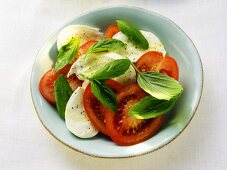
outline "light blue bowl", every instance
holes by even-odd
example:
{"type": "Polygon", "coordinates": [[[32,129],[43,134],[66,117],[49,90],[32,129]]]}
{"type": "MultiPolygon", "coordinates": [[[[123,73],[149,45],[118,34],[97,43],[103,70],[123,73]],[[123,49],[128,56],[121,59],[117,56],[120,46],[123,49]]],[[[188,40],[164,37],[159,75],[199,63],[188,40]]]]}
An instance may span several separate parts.
{"type": "Polygon", "coordinates": [[[199,103],[202,91],[203,79],[202,64],[198,53],[193,43],[190,39],[177,25],[167,18],[153,12],[142,9],[131,7],[115,7],[111,8],[107,8],[99,9],[78,17],[63,26],[47,40],[39,52],[35,60],[31,76],[31,93],[35,109],[41,122],[44,126],[53,136],[64,144],[75,150],[79,151],[88,155],[100,157],[128,157],[140,155],[156,150],[166,145],[181,133],[189,123],[193,116],[199,103]],[[179,80],[184,88],[184,93],[173,110],[167,115],[167,119],[159,132],[155,136],[144,142],[133,146],[119,146],[110,140],[100,135],[94,138],[85,140],[76,137],[68,131],[63,120],[58,115],[55,108],[49,104],[40,94],[38,87],[39,81],[42,75],[54,64],[57,54],[56,42],[59,31],[66,26],[72,24],[83,24],[100,28],[103,32],[109,24],[115,22],[116,19],[123,19],[133,23],[143,30],[150,31],[156,34],[160,38],[169,54],[175,58],[179,66],[180,74],[179,80]]]}

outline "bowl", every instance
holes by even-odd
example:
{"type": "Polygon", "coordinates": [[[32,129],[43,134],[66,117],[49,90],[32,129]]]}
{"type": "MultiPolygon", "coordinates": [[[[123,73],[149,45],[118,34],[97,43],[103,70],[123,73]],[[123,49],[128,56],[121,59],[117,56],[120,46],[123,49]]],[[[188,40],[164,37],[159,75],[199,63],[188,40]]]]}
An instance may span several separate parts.
{"type": "Polygon", "coordinates": [[[173,22],[167,18],[151,11],[146,10],[134,7],[112,7],[108,8],[98,9],[77,17],[60,28],[44,43],[37,56],[34,63],[31,75],[31,94],[35,109],[40,120],[43,125],[50,133],[53,136],[64,144],[75,150],[91,156],[110,158],[132,157],[133,156],[142,155],[156,150],[168,144],[180,134],[187,126],[195,113],[199,103],[202,91],[203,79],[202,64],[197,50],[195,46],[188,36],[173,22]],[[54,65],[57,54],[57,49],[56,42],[59,31],[66,26],[72,24],[83,24],[100,28],[103,32],[110,23],[114,23],[117,19],[123,19],[133,23],[143,30],[150,31],[156,34],[164,45],[169,54],[175,58],[179,66],[179,70],[180,74],[179,79],[184,88],[184,92],[174,109],[167,114],[166,119],[162,127],[156,135],[142,143],[131,146],[119,146],[107,138],[100,135],[90,139],[82,139],[78,138],[68,131],[64,122],[57,113],[56,109],[47,102],[41,95],[38,88],[39,81],[42,75],[54,65]]]}

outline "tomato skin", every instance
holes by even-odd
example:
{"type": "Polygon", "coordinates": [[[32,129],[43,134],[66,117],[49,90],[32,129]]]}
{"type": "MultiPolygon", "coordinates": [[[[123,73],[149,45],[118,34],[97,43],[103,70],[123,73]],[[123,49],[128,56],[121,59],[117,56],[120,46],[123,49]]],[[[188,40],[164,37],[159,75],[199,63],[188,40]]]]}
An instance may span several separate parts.
{"type": "Polygon", "coordinates": [[[54,95],[54,83],[56,79],[57,79],[59,75],[63,74],[69,83],[69,84],[73,91],[78,87],[81,86],[82,82],[82,81],[79,80],[76,75],[72,75],[69,77],[67,77],[67,74],[69,70],[71,67],[71,65],[66,65],[66,66],[57,72],[55,74],[54,69],[55,68],[52,68],[45,73],[40,80],[39,85],[39,90],[42,95],[50,104],[54,104],[56,103],[54,95]]]}
{"type": "Polygon", "coordinates": [[[137,119],[132,116],[129,115],[128,112],[133,105],[137,103],[140,99],[144,98],[147,94],[136,84],[129,84],[124,87],[117,95],[118,105],[117,111],[118,112],[114,113],[110,110],[106,108],[105,107],[106,121],[106,128],[109,135],[113,141],[119,145],[127,146],[136,144],[142,142],[146,140],[155,134],[156,134],[161,125],[164,120],[164,116],[160,116],[156,118],[150,119],[137,119]]]}
{"type": "Polygon", "coordinates": [[[54,83],[53,83],[57,78],[58,77],[55,73],[54,75],[54,70],[53,68],[49,70],[42,76],[42,77],[39,84],[39,90],[42,95],[50,104],[54,104],[56,103],[54,95],[54,83]]]}
{"type": "Polygon", "coordinates": [[[114,35],[120,31],[117,25],[118,24],[111,24],[111,26],[110,24],[106,30],[105,34],[105,38],[112,38],[113,36],[114,35]]]}
{"type": "Polygon", "coordinates": [[[179,71],[178,66],[174,58],[173,58],[169,56],[165,56],[161,61],[159,65],[156,69],[156,71],[157,71],[164,74],[168,75],[168,76],[173,78],[177,80],[178,80],[179,76],[179,71]]]}
{"type": "Polygon", "coordinates": [[[138,69],[143,72],[153,71],[162,73],[167,75],[177,80],[178,80],[179,75],[179,71],[178,66],[174,58],[170,57],[169,55],[164,57],[163,57],[162,53],[154,51],[151,51],[146,53],[139,58],[135,64],[138,69]]]}
{"type": "MultiPolygon", "coordinates": [[[[104,111],[105,106],[95,97],[91,90],[91,83],[90,85],[89,83],[84,92],[83,99],[84,107],[87,114],[89,118],[95,127],[101,132],[106,135],[108,135],[105,125],[106,120],[105,119],[105,109],[104,111]]],[[[110,80],[104,83],[111,88],[115,93],[117,93],[122,89],[122,85],[117,82],[113,80],[110,80]]]]}
{"type": "Polygon", "coordinates": [[[151,71],[155,71],[156,69],[156,68],[163,58],[163,57],[162,53],[154,51],[150,51],[144,54],[139,58],[135,64],[135,65],[140,71],[144,72],[151,71]]]}

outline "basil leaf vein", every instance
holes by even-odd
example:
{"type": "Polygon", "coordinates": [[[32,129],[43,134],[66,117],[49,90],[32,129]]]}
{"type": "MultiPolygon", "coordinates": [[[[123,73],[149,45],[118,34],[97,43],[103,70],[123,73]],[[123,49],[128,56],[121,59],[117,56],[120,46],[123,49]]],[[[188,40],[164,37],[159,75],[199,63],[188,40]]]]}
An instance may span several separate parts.
{"type": "Polygon", "coordinates": [[[69,85],[68,81],[66,79],[63,75],[60,75],[56,81],[55,80],[54,87],[54,95],[55,97],[57,110],[60,116],[64,119],[65,119],[65,111],[66,105],[69,99],[72,94],[72,90],[69,85]]]}
{"type": "Polygon", "coordinates": [[[172,78],[161,73],[155,72],[143,72],[138,74],[137,81],[140,87],[145,91],[154,97],[161,100],[169,100],[173,97],[179,94],[183,91],[183,87],[181,86],[179,82],[172,78]]]}
{"type": "Polygon", "coordinates": [[[96,97],[99,101],[112,111],[115,112],[116,112],[117,106],[117,102],[115,93],[112,90],[112,89],[105,85],[100,82],[101,81],[96,80],[92,80],[91,83],[91,90],[92,92],[96,97]]]}
{"type": "Polygon", "coordinates": [[[117,59],[119,60],[115,60],[107,64],[103,67],[95,72],[95,73],[90,79],[104,80],[109,79],[120,76],[121,75],[125,73],[129,68],[131,63],[130,60],[126,59],[117,59]]]}
{"type": "Polygon", "coordinates": [[[54,71],[56,72],[61,69],[72,61],[75,56],[77,55],[79,47],[80,41],[78,38],[74,37],[73,37],[69,43],[61,47],[59,51],[59,54],[58,54],[55,66],[55,70],[54,71]]]}
{"type": "Polygon", "coordinates": [[[121,48],[123,48],[127,45],[125,44],[121,41],[116,39],[104,39],[106,40],[102,40],[92,45],[88,50],[86,54],[96,53],[103,52],[112,52],[117,50],[121,48]]]}
{"type": "Polygon", "coordinates": [[[149,44],[148,42],[141,32],[133,25],[125,21],[121,20],[117,20],[116,22],[117,22],[118,27],[122,33],[126,35],[132,42],[133,43],[139,47],[143,49],[147,49],[149,48],[149,44]]]}

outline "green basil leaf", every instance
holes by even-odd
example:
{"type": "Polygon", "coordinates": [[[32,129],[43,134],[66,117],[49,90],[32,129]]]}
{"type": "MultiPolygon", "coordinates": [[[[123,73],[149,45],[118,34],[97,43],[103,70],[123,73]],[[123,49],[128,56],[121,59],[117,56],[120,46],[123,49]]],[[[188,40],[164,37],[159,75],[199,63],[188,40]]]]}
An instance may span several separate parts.
{"type": "Polygon", "coordinates": [[[118,27],[122,33],[126,35],[134,44],[143,49],[147,49],[149,48],[149,44],[148,42],[141,32],[133,25],[125,21],[121,20],[117,20],[116,22],[117,22],[118,27]]]}
{"type": "Polygon", "coordinates": [[[179,94],[183,91],[183,87],[181,86],[179,82],[172,78],[164,74],[156,72],[140,72],[137,77],[137,81],[140,87],[145,91],[154,97],[158,99],[169,100],[173,97],[179,94]]]}
{"type": "Polygon", "coordinates": [[[119,60],[115,60],[111,62],[110,62],[100,69],[95,72],[95,74],[89,79],[93,79],[102,80],[109,79],[120,76],[121,75],[125,73],[129,68],[131,63],[130,60],[126,59],[117,59],[119,60]]]}
{"type": "Polygon", "coordinates": [[[60,75],[56,81],[55,80],[54,87],[54,92],[56,103],[57,110],[60,116],[64,119],[65,119],[65,111],[66,105],[69,99],[72,94],[72,90],[69,85],[68,81],[66,79],[63,75],[60,75]]]}
{"type": "Polygon", "coordinates": [[[130,109],[129,113],[138,119],[148,119],[157,117],[161,115],[165,114],[173,108],[176,102],[179,97],[179,95],[176,97],[174,97],[169,100],[161,100],[157,99],[152,96],[148,96],[144,98],[137,103],[130,109]]]}
{"type": "Polygon", "coordinates": [[[73,37],[69,43],[65,45],[60,48],[59,53],[57,57],[57,60],[55,66],[55,72],[56,72],[61,69],[72,61],[75,56],[77,55],[79,47],[80,41],[78,38],[74,37],[73,37]]]}
{"type": "Polygon", "coordinates": [[[102,40],[92,45],[88,50],[86,54],[96,53],[103,52],[111,52],[121,49],[119,48],[124,48],[126,44],[125,45],[122,41],[115,39],[104,39],[106,40],[102,40]]]}
{"type": "Polygon", "coordinates": [[[96,97],[99,101],[112,111],[115,112],[116,112],[117,106],[117,102],[115,93],[107,86],[101,83],[100,81],[96,80],[92,80],[91,83],[91,90],[92,92],[96,97]]]}

